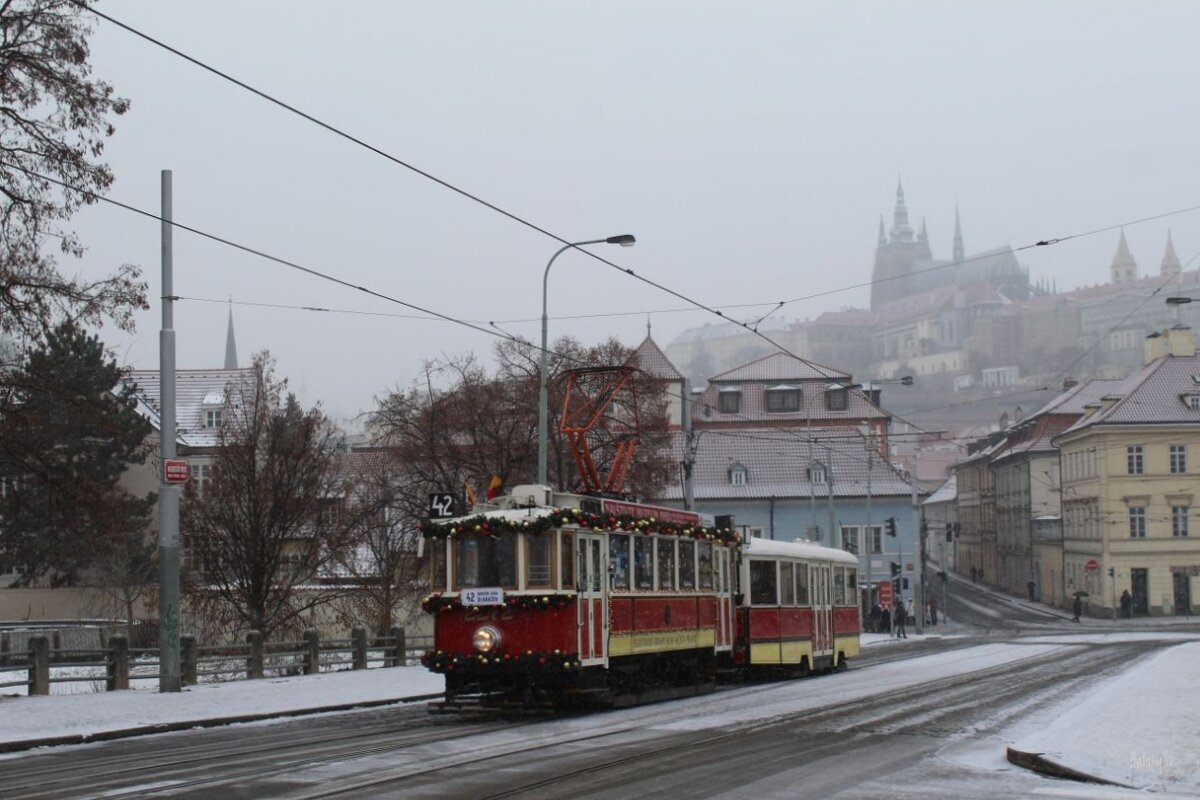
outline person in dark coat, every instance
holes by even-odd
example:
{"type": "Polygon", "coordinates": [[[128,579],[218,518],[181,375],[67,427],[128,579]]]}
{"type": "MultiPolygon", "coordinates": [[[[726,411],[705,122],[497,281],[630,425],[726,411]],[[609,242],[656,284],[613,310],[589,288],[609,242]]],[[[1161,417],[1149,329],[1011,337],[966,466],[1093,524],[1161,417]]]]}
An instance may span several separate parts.
{"type": "Polygon", "coordinates": [[[897,600],[893,619],[893,626],[896,638],[907,638],[906,630],[907,612],[902,601],[897,600]]]}
{"type": "Polygon", "coordinates": [[[879,632],[883,630],[883,620],[882,622],[883,611],[879,603],[874,603],[870,612],[870,616],[873,632],[879,632]]]}
{"type": "Polygon", "coordinates": [[[1073,606],[1073,621],[1079,623],[1082,610],[1082,596],[1076,593],[1073,606]]]}
{"type": "Polygon", "coordinates": [[[1122,617],[1127,619],[1131,618],[1131,614],[1132,598],[1128,590],[1124,590],[1120,598],[1120,605],[1122,617]]]}

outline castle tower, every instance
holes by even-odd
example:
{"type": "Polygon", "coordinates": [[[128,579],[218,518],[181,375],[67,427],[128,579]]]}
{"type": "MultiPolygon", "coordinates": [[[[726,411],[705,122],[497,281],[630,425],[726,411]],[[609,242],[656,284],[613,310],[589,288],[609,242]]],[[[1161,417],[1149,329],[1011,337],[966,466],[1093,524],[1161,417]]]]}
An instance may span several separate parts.
{"type": "Polygon", "coordinates": [[[1168,235],[1165,252],[1161,263],[1160,272],[1161,276],[1178,276],[1182,270],[1182,266],[1177,255],[1174,247],[1170,230],[1168,230],[1168,235]]]}
{"type": "Polygon", "coordinates": [[[908,213],[906,207],[902,182],[898,179],[893,227],[890,232],[890,242],[895,243],[909,243],[914,241],[914,232],[908,221],[908,213]]]}
{"type": "Polygon", "coordinates": [[[1136,280],[1138,276],[1137,264],[1129,250],[1122,227],[1117,249],[1111,265],[1111,283],[1122,283],[1136,280]]]}

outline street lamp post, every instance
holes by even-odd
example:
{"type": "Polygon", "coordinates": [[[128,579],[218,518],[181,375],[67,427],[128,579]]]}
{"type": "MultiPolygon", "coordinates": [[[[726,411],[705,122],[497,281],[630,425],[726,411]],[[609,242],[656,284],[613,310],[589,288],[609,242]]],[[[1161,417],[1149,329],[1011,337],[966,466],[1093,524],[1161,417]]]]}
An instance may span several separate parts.
{"type": "Polygon", "coordinates": [[[629,247],[635,245],[636,239],[631,233],[599,239],[582,241],[566,244],[554,253],[547,264],[543,278],[543,298],[541,322],[541,343],[539,377],[540,381],[539,398],[538,457],[538,483],[545,486],[548,482],[547,452],[548,432],[548,335],[547,296],[549,271],[556,258],[568,249],[576,248],[586,245],[604,243],[629,247]]]}

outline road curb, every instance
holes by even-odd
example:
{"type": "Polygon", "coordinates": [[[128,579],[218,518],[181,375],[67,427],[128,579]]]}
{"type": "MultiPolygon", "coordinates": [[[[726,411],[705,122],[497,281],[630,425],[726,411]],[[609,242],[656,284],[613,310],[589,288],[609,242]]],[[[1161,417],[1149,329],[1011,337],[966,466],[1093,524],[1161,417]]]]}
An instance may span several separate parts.
{"type": "Polygon", "coordinates": [[[162,723],[92,733],[0,742],[0,754],[19,752],[44,747],[84,744],[201,728],[219,727],[227,725],[327,713],[331,713],[441,699],[445,694],[438,693],[380,700],[370,700],[304,709],[293,709],[244,715],[162,723]]]}
{"type": "Polygon", "coordinates": [[[1071,768],[1045,757],[1044,754],[1019,750],[1010,746],[1007,750],[1007,759],[1010,763],[1035,772],[1053,777],[1080,782],[1114,786],[1133,789],[1137,787],[1103,778],[1071,768]]]}

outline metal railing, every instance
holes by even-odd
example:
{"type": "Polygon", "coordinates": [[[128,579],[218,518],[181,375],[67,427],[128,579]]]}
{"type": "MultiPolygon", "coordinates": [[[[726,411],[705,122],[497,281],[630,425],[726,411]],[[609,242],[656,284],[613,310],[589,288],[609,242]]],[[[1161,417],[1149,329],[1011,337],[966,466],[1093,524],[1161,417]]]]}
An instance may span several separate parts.
{"type": "MultiPolygon", "coordinates": [[[[431,645],[432,636],[408,637],[404,628],[393,627],[386,636],[369,636],[364,628],[353,629],[349,638],[322,640],[315,630],[306,630],[299,641],[266,642],[258,631],[248,633],[245,644],[201,646],[193,636],[181,636],[181,681],[184,686],[200,683],[290,675],[308,675],[341,670],[401,666],[416,663],[420,654],[431,645]]],[[[159,652],[155,649],[132,649],[125,636],[110,636],[106,649],[52,649],[49,636],[30,636],[27,651],[6,653],[0,660],[0,689],[24,688],[28,695],[48,695],[53,684],[92,683],[99,692],[101,681],[106,691],[128,689],[132,680],[159,680],[159,652]],[[21,679],[9,679],[12,674],[21,674],[21,679]]]]}

